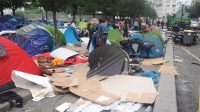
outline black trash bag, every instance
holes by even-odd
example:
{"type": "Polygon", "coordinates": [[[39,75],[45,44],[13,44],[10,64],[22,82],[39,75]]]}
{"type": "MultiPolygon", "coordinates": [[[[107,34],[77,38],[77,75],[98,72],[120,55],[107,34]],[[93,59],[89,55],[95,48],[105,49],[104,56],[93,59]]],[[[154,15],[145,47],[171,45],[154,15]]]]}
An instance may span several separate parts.
{"type": "Polygon", "coordinates": [[[23,98],[19,95],[16,93],[12,91],[7,91],[0,94],[0,104],[2,104],[6,102],[9,102],[10,106],[10,108],[14,107],[15,106],[14,101],[16,102],[16,107],[21,108],[23,107],[23,98]]]}

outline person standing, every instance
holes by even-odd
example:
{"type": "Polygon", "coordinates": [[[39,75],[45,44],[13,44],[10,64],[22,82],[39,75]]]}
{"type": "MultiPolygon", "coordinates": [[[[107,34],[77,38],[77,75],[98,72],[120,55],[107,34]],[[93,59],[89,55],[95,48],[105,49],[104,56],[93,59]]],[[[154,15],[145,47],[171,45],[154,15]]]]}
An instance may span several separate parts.
{"type": "Polygon", "coordinates": [[[157,22],[157,26],[160,27],[160,20],[158,18],[157,22]]]}
{"type": "Polygon", "coordinates": [[[108,33],[109,29],[107,24],[105,23],[104,19],[101,18],[99,21],[100,23],[98,26],[97,32],[96,43],[96,47],[98,47],[106,45],[106,42],[108,37],[108,33]]]}
{"type": "Polygon", "coordinates": [[[123,36],[126,37],[128,37],[128,23],[126,19],[125,23],[123,36]]]}
{"type": "Polygon", "coordinates": [[[164,20],[162,20],[161,25],[162,29],[164,29],[164,20]]]}

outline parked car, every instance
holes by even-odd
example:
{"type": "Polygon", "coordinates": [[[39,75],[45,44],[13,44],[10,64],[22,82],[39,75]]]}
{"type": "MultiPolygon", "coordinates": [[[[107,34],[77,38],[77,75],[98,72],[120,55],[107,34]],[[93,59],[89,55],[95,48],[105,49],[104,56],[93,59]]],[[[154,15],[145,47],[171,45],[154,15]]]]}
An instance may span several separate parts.
{"type": "Polygon", "coordinates": [[[191,21],[190,27],[193,28],[195,28],[200,29],[200,25],[198,21],[191,21]]]}

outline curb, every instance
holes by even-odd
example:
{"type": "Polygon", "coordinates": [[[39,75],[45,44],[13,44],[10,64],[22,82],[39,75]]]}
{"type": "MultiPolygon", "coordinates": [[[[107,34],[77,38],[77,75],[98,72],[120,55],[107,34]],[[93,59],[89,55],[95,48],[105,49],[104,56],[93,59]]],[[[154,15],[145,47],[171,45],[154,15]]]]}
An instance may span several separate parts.
{"type": "MultiPolygon", "coordinates": [[[[159,94],[157,98],[156,99],[154,106],[153,112],[177,112],[177,107],[176,92],[176,88],[175,77],[174,75],[166,74],[161,74],[160,81],[158,87],[159,94]]],[[[165,59],[166,60],[170,62],[164,64],[164,65],[173,66],[174,66],[174,57],[173,44],[172,40],[169,40],[169,42],[167,44],[165,59]]]]}

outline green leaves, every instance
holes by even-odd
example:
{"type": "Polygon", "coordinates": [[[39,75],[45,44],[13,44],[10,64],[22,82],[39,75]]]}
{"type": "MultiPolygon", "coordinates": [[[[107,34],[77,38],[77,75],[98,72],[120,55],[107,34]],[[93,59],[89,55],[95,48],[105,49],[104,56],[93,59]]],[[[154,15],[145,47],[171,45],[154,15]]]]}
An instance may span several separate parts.
{"type": "Polygon", "coordinates": [[[200,17],[200,2],[196,2],[189,10],[191,14],[191,17],[197,18],[200,17]]]}

